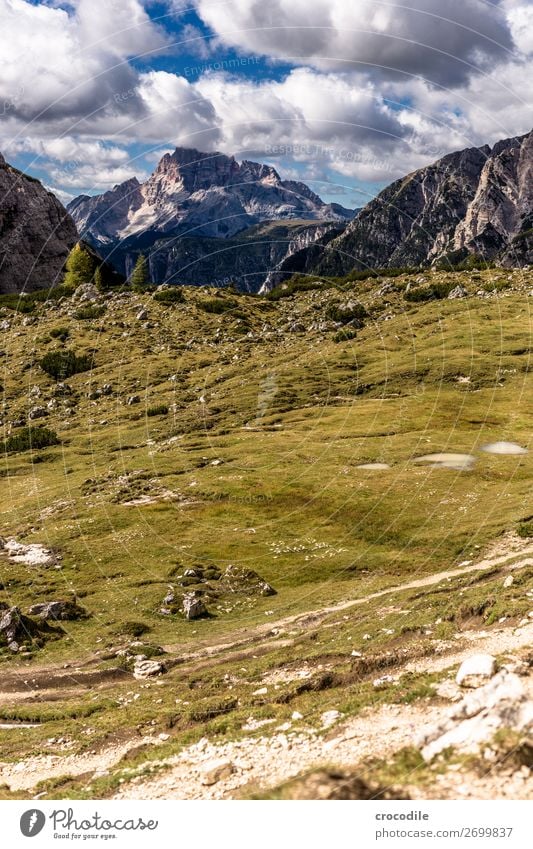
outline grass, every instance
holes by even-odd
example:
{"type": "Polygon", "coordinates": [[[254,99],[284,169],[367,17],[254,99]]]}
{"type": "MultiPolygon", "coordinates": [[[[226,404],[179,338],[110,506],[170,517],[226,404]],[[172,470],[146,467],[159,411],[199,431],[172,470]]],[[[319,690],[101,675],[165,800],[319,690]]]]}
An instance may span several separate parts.
{"type": "MultiPolygon", "coordinates": [[[[378,295],[383,280],[373,277],[290,292],[292,296],[268,299],[190,289],[180,310],[171,310],[148,293],[109,298],[104,322],[70,322],[68,301],[49,311],[37,303],[30,327],[14,313],[5,343],[4,375],[5,424],[27,414],[29,388],[40,389],[39,405],[54,399],[46,424],[62,443],[42,464],[25,453],[6,453],[1,472],[10,493],[3,506],[0,535],[47,545],[61,554],[60,569],[14,563],[0,552],[0,601],[26,607],[75,591],[92,617],[62,624],[66,636],[46,643],[31,659],[1,655],[2,671],[29,674],[36,665],[72,665],[101,674],[121,665],[114,653],[149,634],[150,645],[165,647],[168,659],[183,659],[158,681],[139,682],[126,675],[91,695],[30,706],[39,727],[0,734],[6,759],[42,751],[48,737],[68,736],[77,752],[130,733],[171,733],[165,745],[133,755],[129,766],[138,767],[203,736],[238,739],[249,716],[287,722],[296,709],[319,728],[321,712],[335,707],[353,715],[367,705],[400,699],[403,704],[431,698],[431,681],[424,675],[403,680],[399,689],[374,690],[371,679],[387,672],[386,657],[425,656],[434,639],[447,640],[457,629],[527,616],[531,570],[515,570],[513,586],[503,589],[503,574],[471,575],[419,591],[395,592],[333,616],[290,635],[265,634],[261,642],[204,662],[182,660],[219,642],[245,640],[256,627],[395,586],[479,557],[489,543],[507,530],[529,528],[525,505],[531,491],[532,456],[495,456],[479,451],[484,444],[506,438],[531,448],[530,274],[515,274],[508,288],[485,297],[475,295],[501,276],[502,271],[435,273],[435,284],[465,285],[471,296],[463,301],[406,302],[402,294],[413,273],[398,274],[386,296],[378,295]],[[187,623],[180,614],[162,615],[159,609],[176,575],[198,563],[252,568],[277,589],[277,596],[223,598],[210,605],[211,618],[187,623]],[[367,315],[357,334],[315,329],[328,311],[346,300],[361,304],[367,315]],[[413,463],[414,458],[439,450],[473,453],[477,460],[470,473],[413,463]],[[312,685],[299,691],[300,681],[283,679],[263,696],[253,695],[270,672],[298,670],[308,663],[312,685]],[[71,353],[53,352],[52,373],[40,368],[52,330],[67,328],[71,353]],[[66,362],[71,395],[57,395],[48,377],[64,377],[66,362]],[[134,394],[147,398],[147,415],[138,415],[126,400],[134,394]],[[141,306],[150,307],[150,335],[134,320],[141,306]],[[69,355],[82,350],[86,370],[69,371],[69,355]],[[88,398],[91,389],[111,383],[113,394],[88,398]],[[379,472],[357,468],[373,461],[391,466],[379,472]],[[77,712],[81,705],[106,705],[86,716],[77,712]],[[292,320],[304,326],[305,333],[285,332],[292,320]],[[354,649],[364,654],[365,668],[351,657],[354,649]],[[141,495],[154,496],[147,504],[130,504],[141,495]]],[[[123,766],[95,783],[91,792],[110,793],[123,766]]],[[[74,798],[87,792],[81,778],[64,790],[74,798]]],[[[5,711],[31,710],[14,702],[5,711]]]]}

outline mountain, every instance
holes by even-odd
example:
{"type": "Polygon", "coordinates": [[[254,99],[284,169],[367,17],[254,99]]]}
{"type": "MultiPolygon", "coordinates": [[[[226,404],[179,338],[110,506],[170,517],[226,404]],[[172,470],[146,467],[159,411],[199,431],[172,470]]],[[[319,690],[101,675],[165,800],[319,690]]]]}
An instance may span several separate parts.
{"type": "MultiPolygon", "coordinates": [[[[113,263],[120,272],[128,273],[139,252],[148,253],[153,282],[198,282],[198,278],[190,279],[191,258],[194,264],[206,256],[208,279],[202,278],[203,283],[232,279],[244,288],[249,287],[239,270],[238,251],[226,251],[223,245],[214,252],[210,239],[229,240],[239,235],[238,242],[242,251],[244,245],[243,232],[263,222],[276,221],[306,223],[308,228],[307,240],[311,241],[315,233],[323,231],[315,224],[346,222],[355,212],[336,204],[326,204],[303,183],[291,180],[283,181],[275,169],[268,165],[247,161],[239,162],[233,157],[218,153],[203,153],[193,149],[178,148],[171,154],[165,154],[152,175],[143,183],[133,178],[101,195],[92,197],[83,195],[74,199],[68,207],[81,235],[113,263]]],[[[255,290],[259,288],[265,276],[273,268],[270,263],[254,283],[255,290]]],[[[289,228],[285,242],[289,251],[291,241],[289,228]]],[[[276,261],[283,257],[283,251],[275,250],[276,261]]]]}
{"type": "Polygon", "coordinates": [[[57,283],[69,251],[78,238],[75,224],[59,200],[38,181],[8,164],[0,153],[0,293],[12,293],[47,288],[57,283]]]}
{"type": "Polygon", "coordinates": [[[312,271],[324,274],[344,274],[355,268],[416,266],[449,260],[454,263],[473,253],[506,266],[523,265],[533,261],[533,191],[532,186],[533,150],[533,132],[526,135],[501,141],[491,148],[487,145],[450,154],[435,163],[394,182],[364,208],[339,237],[330,242],[312,267],[312,271]]]}

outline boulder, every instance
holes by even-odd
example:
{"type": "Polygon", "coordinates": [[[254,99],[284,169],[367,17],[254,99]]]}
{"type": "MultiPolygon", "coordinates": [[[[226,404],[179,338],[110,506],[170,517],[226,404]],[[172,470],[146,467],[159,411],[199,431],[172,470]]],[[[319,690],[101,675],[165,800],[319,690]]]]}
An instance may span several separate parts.
{"type": "Polygon", "coordinates": [[[458,285],[452,289],[448,295],[448,299],[460,299],[464,298],[468,296],[468,292],[462,285],[458,285]]]}
{"type": "Polygon", "coordinates": [[[417,742],[424,759],[428,762],[441,752],[450,747],[467,752],[475,752],[487,742],[491,740],[497,731],[504,728],[527,734],[533,730],[533,704],[523,683],[515,673],[502,669],[486,684],[469,693],[448,712],[442,721],[423,731],[417,742]]]}
{"type": "Polygon", "coordinates": [[[223,574],[221,580],[224,589],[229,592],[251,596],[269,596],[276,595],[276,590],[256,572],[253,570],[233,565],[229,565],[223,574]]]}
{"type": "Polygon", "coordinates": [[[163,674],[165,671],[164,665],[159,661],[147,659],[138,659],[134,665],[133,672],[134,678],[141,680],[163,674]]]}
{"type": "Polygon", "coordinates": [[[208,611],[205,605],[199,596],[195,593],[186,593],[183,599],[182,609],[186,619],[193,620],[206,616],[208,611]]]}
{"type": "Polygon", "coordinates": [[[39,625],[29,618],[23,615],[18,607],[14,606],[0,611],[0,643],[2,642],[16,652],[20,643],[31,639],[39,634],[40,630],[39,625]],[[16,649],[12,647],[16,643],[16,649]]]}
{"type": "Polygon", "coordinates": [[[201,769],[201,782],[203,785],[210,786],[222,780],[229,778],[235,771],[235,767],[231,762],[223,760],[219,760],[217,761],[211,761],[204,764],[201,769]]]}
{"type": "Polygon", "coordinates": [[[96,287],[93,283],[86,283],[79,285],[76,289],[73,297],[78,300],[83,301],[92,301],[96,300],[100,297],[100,293],[96,287]]]}
{"type": "Polygon", "coordinates": [[[471,656],[464,660],[459,669],[456,676],[456,683],[463,687],[475,688],[481,686],[493,677],[496,672],[496,660],[492,655],[484,654],[478,654],[471,656]]]}
{"type": "Polygon", "coordinates": [[[75,620],[88,617],[85,609],[72,600],[55,600],[49,602],[34,604],[28,611],[29,615],[36,616],[43,620],[64,621],[71,620],[75,620]]]}

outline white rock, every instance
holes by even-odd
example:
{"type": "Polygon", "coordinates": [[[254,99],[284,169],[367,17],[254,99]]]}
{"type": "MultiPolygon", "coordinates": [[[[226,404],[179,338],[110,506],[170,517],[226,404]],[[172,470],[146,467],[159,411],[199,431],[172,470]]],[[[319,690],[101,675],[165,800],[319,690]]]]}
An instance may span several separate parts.
{"type": "Polygon", "coordinates": [[[453,747],[466,752],[474,752],[484,748],[498,730],[502,728],[528,733],[533,729],[533,705],[521,680],[516,674],[503,669],[482,687],[466,694],[464,698],[451,709],[443,721],[424,730],[416,743],[421,749],[422,756],[427,762],[448,747],[453,747]]]}
{"type": "Polygon", "coordinates": [[[513,442],[501,441],[488,444],[482,447],[483,451],[488,453],[504,455],[520,455],[529,453],[527,449],[513,442]]]}
{"type": "Polygon", "coordinates": [[[161,674],[164,672],[163,664],[157,661],[151,660],[140,660],[135,663],[133,671],[134,678],[139,679],[143,679],[161,674]]]}
{"type": "Polygon", "coordinates": [[[324,729],[328,728],[335,724],[342,715],[339,711],[335,710],[325,711],[321,716],[321,722],[324,729]]]}
{"type": "Polygon", "coordinates": [[[459,686],[475,688],[481,686],[493,677],[496,672],[496,660],[492,655],[484,654],[478,654],[471,656],[464,660],[459,669],[456,676],[456,682],[459,686]]]}
{"type": "Polygon", "coordinates": [[[514,579],[513,575],[508,575],[505,579],[503,583],[503,588],[508,588],[513,585],[514,579]]]}
{"type": "Polygon", "coordinates": [[[201,769],[201,782],[203,785],[210,786],[220,781],[230,777],[235,771],[235,767],[230,761],[222,760],[210,761],[203,765],[201,769]]]}

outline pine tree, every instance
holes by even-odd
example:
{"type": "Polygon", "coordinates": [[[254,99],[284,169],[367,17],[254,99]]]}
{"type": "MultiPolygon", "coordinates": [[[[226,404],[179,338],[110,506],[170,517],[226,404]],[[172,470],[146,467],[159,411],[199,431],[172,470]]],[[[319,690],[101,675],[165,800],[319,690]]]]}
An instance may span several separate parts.
{"type": "Polygon", "coordinates": [[[101,266],[98,266],[94,274],[94,284],[97,290],[101,293],[105,292],[105,287],[103,281],[101,269],[101,266]]]}
{"type": "Polygon", "coordinates": [[[92,282],[94,271],[95,261],[88,251],[78,242],[73,248],[70,253],[66,263],[66,271],[64,279],[64,284],[70,288],[75,289],[80,285],[92,282]]]}
{"type": "Polygon", "coordinates": [[[136,291],[143,291],[146,286],[150,283],[148,263],[144,255],[140,254],[137,259],[134,269],[132,273],[130,282],[133,290],[136,291]]]}

